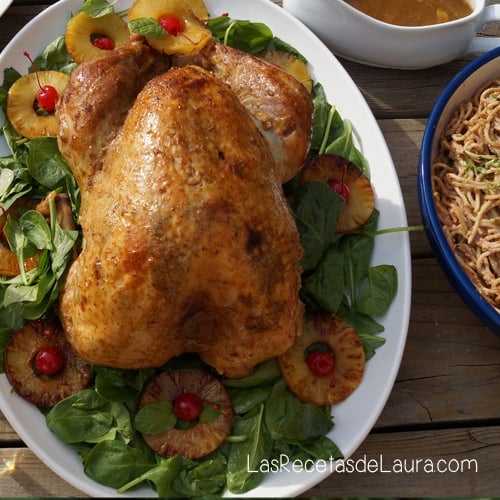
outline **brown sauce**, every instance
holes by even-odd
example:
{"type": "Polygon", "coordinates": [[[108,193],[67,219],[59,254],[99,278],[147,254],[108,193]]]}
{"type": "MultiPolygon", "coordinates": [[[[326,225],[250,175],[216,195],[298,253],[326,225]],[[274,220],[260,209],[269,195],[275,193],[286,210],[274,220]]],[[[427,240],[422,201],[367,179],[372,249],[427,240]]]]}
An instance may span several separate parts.
{"type": "Polygon", "coordinates": [[[344,0],[350,5],[370,16],[385,22],[392,24],[406,26],[422,26],[443,23],[469,15],[473,10],[466,0],[344,0]]]}

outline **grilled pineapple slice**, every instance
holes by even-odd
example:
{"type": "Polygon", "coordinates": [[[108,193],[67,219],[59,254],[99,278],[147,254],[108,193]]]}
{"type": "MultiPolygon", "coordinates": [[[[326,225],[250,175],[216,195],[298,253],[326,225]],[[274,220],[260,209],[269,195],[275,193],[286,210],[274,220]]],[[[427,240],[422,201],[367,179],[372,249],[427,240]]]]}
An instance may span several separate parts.
{"type": "MultiPolygon", "coordinates": [[[[16,254],[0,242],[0,276],[6,276],[11,277],[16,276],[20,274],[19,263],[16,254]]],[[[38,257],[36,256],[25,259],[24,264],[24,268],[26,272],[37,267],[38,265],[38,257]]]]}
{"type": "Polygon", "coordinates": [[[309,92],[312,92],[313,80],[305,62],[292,54],[282,51],[267,51],[261,54],[262,59],[277,65],[285,71],[293,76],[306,87],[309,92]]]}
{"type": "MultiPolygon", "coordinates": [[[[75,229],[75,222],[69,196],[64,193],[59,193],[56,191],[52,191],[40,202],[34,199],[25,198],[21,198],[15,201],[8,211],[0,212],[0,233],[2,232],[7,220],[7,216],[11,216],[16,220],[20,218],[25,211],[34,209],[49,220],[50,216],[50,209],[49,204],[50,200],[55,200],[57,220],[60,226],[67,231],[75,229]]],[[[3,244],[0,240],[0,275],[12,277],[20,274],[19,262],[15,253],[11,251],[7,244],[3,244]]],[[[24,270],[29,271],[39,266],[39,254],[24,259],[24,270]]]]}
{"type": "Polygon", "coordinates": [[[38,406],[51,407],[61,400],[87,387],[90,381],[90,365],[76,356],[70,345],[65,338],[62,328],[56,320],[43,319],[29,322],[11,336],[4,353],[4,363],[6,376],[14,389],[20,396],[38,406]],[[57,360],[60,364],[59,369],[56,365],[52,374],[50,369],[57,360]]]}
{"type": "Polygon", "coordinates": [[[65,37],[65,41],[68,52],[74,61],[79,64],[85,61],[98,57],[103,54],[104,48],[100,48],[98,44],[94,44],[95,38],[104,38],[111,42],[108,49],[124,46],[130,35],[127,23],[117,14],[112,13],[96,18],[90,17],[85,12],[81,11],[71,18],[66,27],[65,37]]]}
{"type": "Polygon", "coordinates": [[[200,21],[206,20],[209,18],[209,14],[205,4],[202,0],[182,0],[182,3],[184,3],[200,21]]]}
{"type": "Polygon", "coordinates": [[[161,372],[152,379],[144,388],[139,405],[140,408],[152,403],[165,401],[175,403],[176,398],[184,394],[189,393],[195,396],[205,404],[213,406],[219,413],[215,419],[208,422],[197,421],[194,425],[185,428],[173,428],[157,434],[142,434],[146,442],[157,454],[164,456],[182,455],[193,460],[203,457],[218,448],[230,431],[232,416],[232,410],[231,401],[224,386],[212,375],[203,369],[187,369],[185,370],[169,370],[161,372]]]}
{"type": "Polygon", "coordinates": [[[322,180],[326,182],[345,199],[345,204],[336,228],[336,233],[344,233],[358,230],[368,221],[374,211],[375,203],[374,193],[369,179],[352,163],[341,157],[334,155],[325,154],[313,158],[304,168],[301,175],[301,182],[313,180],[322,180]]]}
{"type": "Polygon", "coordinates": [[[153,2],[149,0],[136,0],[129,11],[128,16],[129,21],[140,19],[155,19],[161,26],[166,26],[166,20],[174,21],[180,27],[170,33],[166,28],[165,35],[161,38],[146,37],[149,44],[155,49],[166,54],[175,54],[188,55],[198,52],[211,38],[211,32],[204,25],[200,19],[206,19],[208,14],[202,2],[190,0],[160,0],[153,2]]]}
{"type": "MultiPolygon", "coordinates": [[[[0,276],[15,276],[19,274],[19,269],[18,260],[16,256],[12,251],[2,244],[0,240],[0,276]]],[[[2,232],[7,219],[7,213],[0,207],[0,232],[2,232]]]]}
{"type": "Polygon", "coordinates": [[[277,359],[283,376],[292,392],[303,402],[319,406],[332,405],[338,403],[348,397],[359,385],[363,377],[365,364],[365,352],[359,336],[351,326],[334,316],[323,314],[309,315],[305,321],[302,336],[298,338],[292,347],[277,359]],[[332,361],[314,366],[314,362],[311,358],[319,353],[326,360],[329,355],[332,361]]]}
{"type": "Polygon", "coordinates": [[[37,110],[37,94],[42,87],[49,86],[54,87],[60,95],[66,86],[69,80],[69,75],[58,71],[46,70],[48,71],[39,71],[25,75],[20,78],[13,83],[8,92],[7,101],[7,115],[9,120],[16,132],[25,137],[30,138],[45,136],[56,136],[58,131],[58,123],[56,118],[53,113],[46,113],[40,114],[37,110]]]}
{"type": "Polygon", "coordinates": [[[11,250],[7,248],[0,242],[0,276],[8,276],[10,277],[18,275],[20,271],[17,257],[11,250]]]}

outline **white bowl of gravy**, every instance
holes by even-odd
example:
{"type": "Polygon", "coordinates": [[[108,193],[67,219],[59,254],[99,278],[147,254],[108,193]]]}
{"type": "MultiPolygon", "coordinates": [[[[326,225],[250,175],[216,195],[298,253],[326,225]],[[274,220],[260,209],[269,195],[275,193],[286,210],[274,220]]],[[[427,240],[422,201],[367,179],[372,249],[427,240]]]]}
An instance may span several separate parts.
{"type": "Polygon", "coordinates": [[[403,69],[421,69],[440,65],[466,54],[478,54],[483,53],[500,45],[500,37],[475,36],[486,24],[500,20],[500,3],[486,5],[485,0],[403,0],[385,0],[381,1],[363,0],[283,0],[283,6],[310,28],[327,44],[336,55],[354,61],[374,66],[403,69]]]}

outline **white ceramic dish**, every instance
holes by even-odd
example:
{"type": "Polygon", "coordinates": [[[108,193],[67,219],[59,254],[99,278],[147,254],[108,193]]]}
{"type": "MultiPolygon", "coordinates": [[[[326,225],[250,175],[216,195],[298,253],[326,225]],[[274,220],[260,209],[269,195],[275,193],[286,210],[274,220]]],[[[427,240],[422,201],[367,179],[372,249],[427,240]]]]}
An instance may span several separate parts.
{"type": "MultiPolygon", "coordinates": [[[[380,228],[407,226],[406,213],[396,172],[383,136],[365,100],[342,66],[326,47],[303,25],[287,12],[267,0],[205,0],[212,17],[227,11],[234,18],[264,22],[273,30],[274,34],[295,46],[308,58],[314,78],[323,83],[329,101],[334,103],[343,117],[351,120],[359,145],[369,162],[376,194],[376,204],[381,213],[380,228]]],[[[409,318],[411,294],[411,264],[408,234],[394,233],[376,238],[374,264],[394,264],[398,270],[399,286],[397,295],[389,311],[381,321],[385,327],[386,343],[369,362],[363,382],[351,397],[334,408],[335,426],[331,435],[346,457],[353,453],[369,433],[383,409],[397,374],[405,344],[409,318]]],[[[75,450],[60,443],[45,426],[44,418],[37,409],[13,393],[4,375],[0,379],[0,407],[14,429],[40,460],[70,484],[88,495],[96,497],[110,497],[118,495],[114,490],[93,482],[84,474],[80,460],[75,450]]],[[[81,6],[81,0],[63,0],[47,9],[31,22],[13,39],[0,56],[0,71],[11,65],[23,73],[28,69],[22,54],[26,50],[35,55],[59,34],[64,32],[66,22],[81,6]]],[[[298,495],[326,478],[330,472],[329,468],[323,471],[319,469],[308,472],[281,471],[267,476],[261,486],[248,493],[248,497],[284,497],[298,495]]],[[[128,494],[133,497],[154,495],[153,491],[145,487],[128,494]]],[[[130,0],[119,0],[115,6],[118,11],[130,6],[130,0]]]]}
{"type": "Polygon", "coordinates": [[[485,0],[467,0],[472,9],[471,14],[460,19],[434,25],[412,27],[408,26],[398,26],[380,21],[363,13],[342,0],[283,0],[283,6],[320,36],[338,56],[369,65],[401,69],[420,69],[434,66],[448,62],[464,54],[482,53],[500,45],[500,39],[493,37],[475,37],[476,33],[481,30],[484,24],[500,20],[500,4],[485,5],[485,0]]]}
{"type": "Polygon", "coordinates": [[[12,0],[0,0],[0,17],[2,16],[12,3],[12,0]]]}

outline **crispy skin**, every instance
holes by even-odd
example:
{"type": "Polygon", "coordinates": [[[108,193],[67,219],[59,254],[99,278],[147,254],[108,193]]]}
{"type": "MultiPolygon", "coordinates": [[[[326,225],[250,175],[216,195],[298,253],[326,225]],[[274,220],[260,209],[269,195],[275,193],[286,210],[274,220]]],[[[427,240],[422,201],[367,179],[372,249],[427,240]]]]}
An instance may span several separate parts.
{"type": "Polygon", "coordinates": [[[172,65],[181,66],[188,64],[196,64],[210,71],[215,77],[229,85],[241,102],[253,117],[259,129],[270,145],[279,178],[284,182],[291,180],[302,166],[309,148],[312,124],[313,108],[311,97],[303,85],[294,78],[273,64],[215,41],[211,41],[195,56],[174,56],[172,65]]]}
{"type": "MultiPolygon", "coordinates": [[[[63,139],[62,151],[73,170],[80,173],[82,193],[81,220],[85,247],[70,269],[60,303],[60,314],[67,337],[79,355],[92,363],[129,369],[157,366],[184,352],[195,352],[219,372],[235,378],[246,375],[257,363],[288,350],[301,331],[303,307],[299,300],[301,247],[295,225],[282,191],[270,146],[234,93],[205,70],[195,66],[173,69],[150,80],[139,94],[111,142],[96,133],[80,137],[78,98],[73,99],[82,81],[96,77],[91,65],[70,83],[59,114],[63,139]],[[78,133],[76,150],[68,149],[67,126],[78,133]],[[85,150],[96,147],[103,155],[98,169],[92,166],[96,159],[85,150]]],[[[99,85],[87,84],[86,102],[101,109],[83,120],[86,130],[107,128],[98,120],[110,121],[106,114],[115,112],[112,100],[104,101],[91,90],[111,85],[114,77],[101,73],[99,85]]]]}
{"type": "Polygon", "coordinates": [[[72,74],[71,81],[58,103],[56,113],[59,119],[58,147],[70,165],[80,188],[85,189],[87,182],[92,181],[94,173],[102,168],[103,152],[123,123],[127,113],[144,84],[153,76],[165,72],[170,66],[169,60],[149,47],[141,36],[133,35],[124,47],[111,51],[101,58],[81,64],[72,74]]]}

